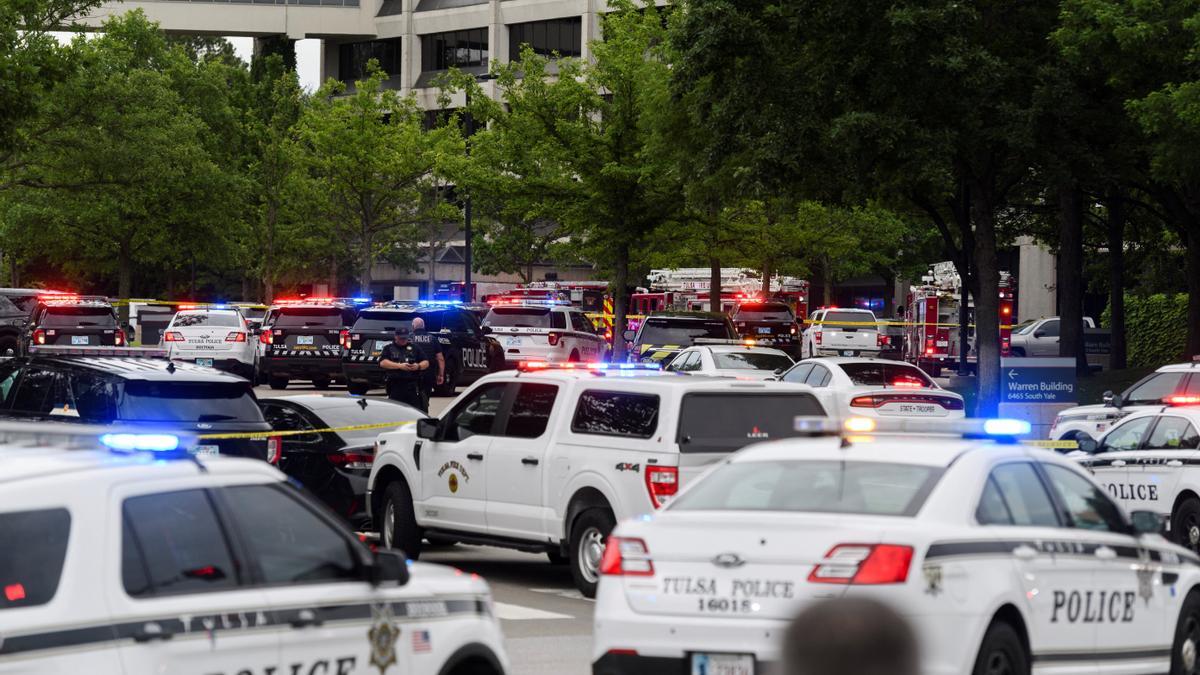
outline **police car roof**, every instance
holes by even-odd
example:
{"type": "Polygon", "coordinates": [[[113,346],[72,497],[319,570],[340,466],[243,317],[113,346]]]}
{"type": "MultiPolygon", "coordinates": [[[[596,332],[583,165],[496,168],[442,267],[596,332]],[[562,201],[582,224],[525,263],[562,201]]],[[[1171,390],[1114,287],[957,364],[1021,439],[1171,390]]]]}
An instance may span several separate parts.
{"type": "MultiPolygon", "coordinates": [[[[197,475],[201,470],[194,461],[183,459],[163,460],[152,453],[137,453],[123,454],[100,450],[66,450],[57,448],[52,444],[33,447],[0,443],[0,489],[7,484],[49,476],[55,479],[67,481],[75,474],[94,482],[98,471],[115,481],[133,476],[166,479],[197,475]]],[[[284,476],[262,460],[231,457],[207,457],[199,460],[210,475],[255,475],[282,481],[284,476]]]]}
{"type": "Polygon", "coordinates": [[[877,434],[847,436],[848,444],[843,447],[842,438],[835,436],[789,438],[750,446],[733,456],[730,461],[734,462],[820,460],[879,462],[947,467],[965,453],[978,450],[1001,456],[1023,457],[1044,451],[1013,443],[1004,443],[989,439],[971,439],[948,434],[901,434],[881,433],[877,434]]]}
{"type": "Polygon", "coordinates": [[[1200,369],[1200,362],[1190,362],[1188,363],[1168,364],[1159,368],[1154,372],[1178,372],[1189,371],[1195,369],[1200,369]]]}
{"type": "Polygon", "coordinates": [[[856,363],[881,364],[902,367],[907,367],[916,368],[912,364],[902,361],[891,359],[868,357],[848,357],[823,356],[819,357],[811,357],[803,360],[802,362],[817,363],[830,363],[836,365],[852,364],[856,363]]]}
{"type": "Polygon", "coordinates": [[[729,318],[725,314],[718,312],[673,310],[671,311],[660,311],[651,313],[646,319],[664,318],[677,319],[708,320],[723,320],[729,318]]]}
{"type": "Polygon", "coordinates": [[[188,382],[237,383],[246,381],[241,377],[210,368],[182,362],[171,362],[164,359],[124,357],[91,357],[33,356],[27,358],[30,363],[43,363],[63,366],[82,367],[131,380],[188,382]]]}
{"type": "Polygon", "coordinates": [[[757,345],[748,346],[744,344],[726,344],[722,345],[696,345],[692,348],[697,348],[701,347],[709,349],[713,354],[738,353],[744,353],[748,352],[753,353],[780,354],[787,355],[782,350],[772,347],[757,345]]]}
{"type": "Polygon", "coordinates": [[[737,380],[727,377],[679,374],[654,370],[613,370],[593,371],[584,369],[564,370],[548,368],[529,372],[504,371],[486,376],[480,381],[504,381],[510,378],[524,379],[533,378],[557,380],[566,382],[573,381],[607,382],[617,384],[624,380],[637,380],[639,384],[665,388],[727,390],[745,390],[761,392],[811,392],[812,388],[808,385],[796,383],[768,382],[752,380],[737,380]]]}

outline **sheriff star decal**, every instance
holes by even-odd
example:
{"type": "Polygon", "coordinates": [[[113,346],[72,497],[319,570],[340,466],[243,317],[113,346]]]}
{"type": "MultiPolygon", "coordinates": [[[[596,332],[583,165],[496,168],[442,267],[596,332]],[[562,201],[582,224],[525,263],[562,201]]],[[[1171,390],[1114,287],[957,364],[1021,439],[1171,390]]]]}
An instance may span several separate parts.
{"type": "Polygon", "coordinates": [[[390,604],[385,603],[372,606],[373,623],[368,633],[371,649],[370,664],[378,669],[381,675],[391,666],[397,664],[396,644],[401,632],[396,623],[390,604]]]}

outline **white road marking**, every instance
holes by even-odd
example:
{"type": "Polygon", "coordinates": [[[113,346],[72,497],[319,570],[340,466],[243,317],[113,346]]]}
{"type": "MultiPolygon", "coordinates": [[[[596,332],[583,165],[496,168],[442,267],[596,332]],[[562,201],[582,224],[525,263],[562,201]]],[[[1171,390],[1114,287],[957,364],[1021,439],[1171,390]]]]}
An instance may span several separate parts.
{"type": "Polygon", "coordinates": [[[553,595],[567,599],[576,600],[581,600],[589,602],[595,602],[595,600],[590,598],[585,598],[578,589],[544,588],[530,588],[529,591],[539,593],[553,595]]]}
{"type": "Polygon", "coordinates": [[[530,620],[558,620],[575,618],[570,615],[556,613],[518,605],[496,602],[494,604],[497,619],[516,621],[530,620]]]}

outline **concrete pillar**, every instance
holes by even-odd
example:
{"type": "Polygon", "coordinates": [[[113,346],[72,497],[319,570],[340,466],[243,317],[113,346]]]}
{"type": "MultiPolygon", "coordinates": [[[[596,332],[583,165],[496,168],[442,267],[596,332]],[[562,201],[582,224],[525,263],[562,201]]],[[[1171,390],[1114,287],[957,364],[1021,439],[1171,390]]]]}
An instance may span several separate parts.
{"type": "Polygon", "coordinates": [[[1018,322],[1057,315],[1056,290],[1057,258],[1046,248],[1038,244],[1030,237],[1021,237],[1016,242],[1019,248],[1019,261],[1017,273],[1018,287],[1017,292],[1018,322]]]}
{"type": "Polygon", "coordinates": [[[418,0],[404,0],[402,16],[402,45],[401,68],[401,94],[406,95],[411,91],[421,72],[421,46],[419,36],[415,35],[413,29],[413,14],[418,0]]]}
{"type": "Polygon", "coordinates": [[[604,0],[587,0],[586,10],[582,17],[581,33],[583,42],[581,56],[582,60],[586,61],[591,60],[591,53],[590,42],[598,41],[602,38],[601,28],[600,13],[598,5],[604,2],[604,0]]]}
{"type": "Polygon", "coordinates": [[[491,17],[488,30],[489,58],[490,64],[508,63],[509,59],[509,34],[503,19],[500,0],[490,0],[491,17]]]}

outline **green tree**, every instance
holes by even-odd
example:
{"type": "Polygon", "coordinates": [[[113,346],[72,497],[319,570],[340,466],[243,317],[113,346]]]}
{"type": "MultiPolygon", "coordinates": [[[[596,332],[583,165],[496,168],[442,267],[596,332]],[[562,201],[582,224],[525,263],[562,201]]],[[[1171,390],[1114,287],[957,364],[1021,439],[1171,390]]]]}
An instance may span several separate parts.
{"type": "Polygon", "coordinates": [[[345,84],[331,80],[321,88],[303,112],[298,123],[298,136],[305,168],[314,185],[312,194],[318,195],[319,212],[328,224],[332,241],[344,241],[353,260],[360,293],[370,294],[373,265],[385,257],[392,262],[415,269],[418,247],[424,240],[417,226],[425,221],[457,218],[455,207],[442,201],[434,203],[426,195],[436,189],[439,171],[448,158],[464,154],[463,140],[456,126],[444,125],[426,131],[423,114],[412,97],[401,97],[394,91],[381,89],[386,75],[375,68],[366,79],[355,83],[354,93],[346,95],[345,84]]]}

